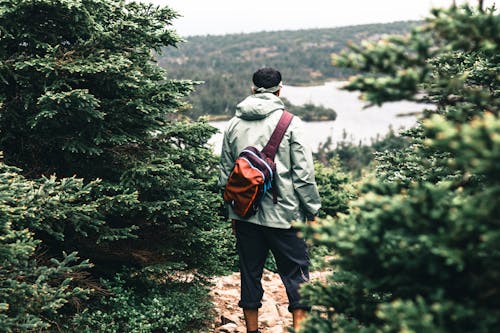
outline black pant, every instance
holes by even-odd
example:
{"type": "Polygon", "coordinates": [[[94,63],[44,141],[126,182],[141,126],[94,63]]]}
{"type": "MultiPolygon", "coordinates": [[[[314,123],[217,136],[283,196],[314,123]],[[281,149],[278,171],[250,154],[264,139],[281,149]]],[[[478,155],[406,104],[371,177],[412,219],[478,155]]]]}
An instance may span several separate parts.
{"type": "Polygon", "coordinates": [[[270,249],[273,254],[277,264],[278,272],[285,286],[289,302],[288,310],[301,309],[310,310],[309,306],[301,303],[299,292],[300,284],[309,281],[309,268],[310,262],[305,241],[297,236],[297,228],[287,229],[272,228],[242,221],[236,221],[236,232],[241,278],[241,298],[238,305],[245,309],[259,309],[262,305],[261,301],[263,294],[261,280],[266,259],[270,249]]]}

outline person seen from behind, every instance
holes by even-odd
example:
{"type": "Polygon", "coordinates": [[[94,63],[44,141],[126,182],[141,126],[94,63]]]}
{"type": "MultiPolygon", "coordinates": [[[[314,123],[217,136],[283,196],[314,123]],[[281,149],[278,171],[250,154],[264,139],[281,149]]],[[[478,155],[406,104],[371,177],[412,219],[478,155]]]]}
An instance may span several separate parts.
{"type": "MultiPolygon", "coordinates": [[[[297,236],[297,229],[292,227],[292,223],[298,221],[314,221],[320,207],[320,199],[315,180],[312,153],[307,143],[306,135],[300,119],[294,116],[286,131],[275,155],[276,171],[274,187],[277,192],[277,202],[273,202],[273,194],[269,190],[265,194],[255,215],[244,217],[237,215],[229,204],[228,215],[232,221],[234,233],[236,237],[241,277],[241,286],[239,306],[243,309],[247,332],[252,333],[258,332],[258,319],[259,309],[262,305],[263,290],[261,282],[264,266],[270,250],[275,258],[279,274],[285,287],[289,302],[288,310],[292,313],[294,330],[298,330],[300,323],[311,308],[303,303],[299,291],[301,285],[309,280],[309,259],[305,240],[297,236]]],[[[279,71],[269,67],[258,69],[253,75],[252,94],[238,104],[235,115],[225,128],[221,156],[219,185],[225,186],[240,152],[248,146],[253,146],[261,150],[267,143],[281,118],[285,108],[280,96],[282,76],[279,71]]]]}

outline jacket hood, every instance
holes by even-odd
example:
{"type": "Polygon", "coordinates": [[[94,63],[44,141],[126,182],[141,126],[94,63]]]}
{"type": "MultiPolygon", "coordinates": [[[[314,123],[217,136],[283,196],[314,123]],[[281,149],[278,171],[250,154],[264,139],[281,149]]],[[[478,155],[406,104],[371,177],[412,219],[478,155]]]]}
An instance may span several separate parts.
{"type": "Polygon", "coordinates": [[[281,110],[285,108],[284,104],[279,97],[271,93],[257,93],[259,94],[250,95],[240,103],[237,106],[235,116],[242,119],[249,120],[254,120],[261,119],[266,117],[273,112],[277,110],[281,110]]]}

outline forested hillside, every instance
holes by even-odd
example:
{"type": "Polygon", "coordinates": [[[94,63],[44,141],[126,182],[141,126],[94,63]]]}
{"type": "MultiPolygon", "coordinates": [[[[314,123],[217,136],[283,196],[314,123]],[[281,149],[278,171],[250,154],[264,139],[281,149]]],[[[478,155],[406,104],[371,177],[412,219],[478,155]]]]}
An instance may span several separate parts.
{"type": "Polygon", "coordinates": [[[256,69],[263,66],[271,66],[281,70],[286,85],[306,85],[332,79],[344,79],[355,72],[351,69],[336,67],[331,65],[331,54],[340,52],[350,43],[358,43],[362,40],[377,40],[386,34],[399,34],[409,32],[418,22],[397,22],[387,24],[375,24],[323,29],[314,29],[291,31],[265,32],[246,34],[235,34],[220,36],[198,36],[188,37],[186,42],[179,44],[177,48],[167,48],[158,59],[160,65],[165,68],[171,77],[178,79],[188,79],[204,81],[189,98],[194,108],[187,113],[195,117],[206,114],[217,115],[229,115],[233,113],[235,105],[250,92],[251,76],[256,69]]]}

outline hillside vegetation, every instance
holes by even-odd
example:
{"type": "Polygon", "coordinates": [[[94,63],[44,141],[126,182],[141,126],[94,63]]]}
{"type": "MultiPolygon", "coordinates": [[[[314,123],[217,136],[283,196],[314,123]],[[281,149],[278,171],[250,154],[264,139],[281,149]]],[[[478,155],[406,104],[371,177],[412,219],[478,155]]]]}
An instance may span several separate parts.
{"type": "MultiPolygon", "coordinates": [[[[166,48],[167,58],[184,49],[168,51],[180,42],[170,26],[176,14],[168,8],[121,0],[0,0],[0,150],[0,332],[141,333],[206,333],[214,314],[208,287],[212,277],[237,268],[235,244],[227,219],[222,216],[222,198],[216,181],[218,160],[206,143],[216,130],[204,122],[178,121],[179,111],[188,109],[186,101],[194,87],[191,78],[209,80],[208,66],[196,72],[194,57],[183,65],[167,66],[170,74],[155,65],[151,52],[166,48]],[[182,67],[194,71],[188,77],[175,72],[182,67]]],[[[369,103],[380,104],[410,98],[431,103],[436,107],[424,112],[418,126],[396,141],[390,135],[369,150],[341,143],[331,152],[326,145],[318,152],[316,178],[323,205],[317,223],[300,227],[311,248],[311,259],[332,273],[323,280],[303,286],[302,293],[313,309],[298,333],[428,333],[479,333],[500,331],[500,139],[500,67],[500,17],[496,8],[484,9],[480,0],[477,7],[464,6],[433,10],[425,24],[408,34],[362,43],[336,55],[334,63],[362,74],[352,77],[346,89],[360,92],[369,103]],[[359,168],[352,157],[376,153],[372,167],[352,177],[349,173],[359,168]],[[318,262],[324,254],[329,261],[318,262]]],[[[264,64],[281,68],[289,85],[298,71],[255,55],[250,65],[212,76],[221,80],[219,100],[241,83],[245,96],[252,70],[264,64]]],[[[229,52],[222,41],[236,36],[195,38],[185,45],[221,38],[216,48],[229,52]]],[[[296,45],[292,33],[283,33],[289,45],[296,45]]],[[[238,37],[258,40],[264,33],[238,37]]],[[[302,59],[305,52],[287,52],[302,59]]],[[[241,311],[231,303],[230,314],[241,311]]],[[[196,99],[206,93],[200,85],[196,99]]],[[[234,40],[234,47],[250,50],[234,40]]],[[[375,32],[364,36],[377,40],[375,32]]]]}
{"type": "Polygon", "coordinates": [[[499,116],[500,104],[498,78],[500,59],[500,16],[495,8],[483,9],[481,0],[476,7],[465,6],[434,10],[423,26],[415,29],[406,37],[389,37],[380,42],[364,43],[334,57],[335,64],[359,70],[364,73],[351,79],[345,89],[360,92],[366,101],[377,104],[407,99],[428,100],[437,107],[424,112],[417,127],[406,132],[407,144],[399,149],[377,153],[374,173],[363,177],[356,198],[343,206],[346,191],[331,177],[320,175],[318,184],[323,184],[322,199],[330,217],[320,221],[304,234],[316,246],[326,246],[327,251],[336,255],[326,266],[333,272],[325,281],[306,285],[302,292],[315,309],[299,333],[392,333],[401,332],[463,333],[498,332],[500,327],[500,219],[500,121],[499,116]]]}
{"type": "Polygon", "coordinates": [[[0,0],[0,193],[0,332],[198,332],[210,315],[210,302],[204,278],[225,270],[233,264],[229,230],[218,215],[221,201],[216,184],[216,160],[205,144],[215,130],[205,123],[171,121],[169,117],[185,104],[185,98],[193,88],[190,81],[171,80],[152,60],[151,50],[176,46],[178,38],[168,27],[175,14],[168,8],[158,8],[144,3],[115,0],[50,0],[30,1],[0,0]]]}
{"type": "MultiPolygon", "coordinates": [[[[418,23],[405,21],[386,24],[375,24],[323,29],[314,29],[291,31],[265,32],[246,34],[235,34],[220,36],[198,36],[188,37],[185,43],[179,44],[177,48],[167,48],[158,59],[159,64],[166,69],[171,77],[178,79],[189,79],[203,82],[190,97],[193,108],[187,112],[189,116],[197,117],[203,115],[232,115],[236,104],[250,92],[252,74],[258,67],[271,66],[280,70],[286,85],[307,85],[319,83],[332,79],[345,79],[355,72],[351,69],[336,67],[331,65],[331,54],[340,52],[350,43],[358,43],[362,40],[379,40],[383,35],[407,33],[418,23]]],[[[323,111],[323,115],[308,120],[329,118],[335,120],[335,115],[326,118],[323,111]]],[[[306,112],[305,110],[293,109],[297,113],[306,112]]],[[[309,109],[307,113],[317,112],[309,109]]]]}

